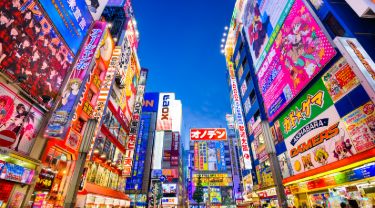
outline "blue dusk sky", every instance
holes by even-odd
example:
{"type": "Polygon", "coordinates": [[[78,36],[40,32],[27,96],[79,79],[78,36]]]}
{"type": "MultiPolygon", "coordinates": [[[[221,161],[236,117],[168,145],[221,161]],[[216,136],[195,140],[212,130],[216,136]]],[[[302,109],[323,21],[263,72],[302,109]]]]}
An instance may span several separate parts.
{"type": "Polygon", "coordinates": [[[176,92],[176,99],[181,100],[183,108],[183,119],[182,134],[183,140],[188,141],[189,129],[196,127],[226,127],[225,114],[231,112],[225,62],[225,57],[219,52],[225,25],[229,25],[236,0],[191,0],[187,1],[179,0],[150,0],[134,0],[133,8],[140,36],[140,43],[138,51],[141,66],[150,69],[146,88],[146,92],[176,92]]]}

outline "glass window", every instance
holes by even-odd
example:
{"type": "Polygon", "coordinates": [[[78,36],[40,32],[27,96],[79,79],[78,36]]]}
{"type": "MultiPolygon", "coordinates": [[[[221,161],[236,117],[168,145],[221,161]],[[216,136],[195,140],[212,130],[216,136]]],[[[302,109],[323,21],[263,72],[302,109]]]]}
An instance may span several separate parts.
{"type": "Polygon", "coordinates": [[[333,13],[329,13],[325,19],[324,21],[325,23],[328,27],[331,32],[336,36],[343,36],[345,35],[345,31],[341,24],[338,21],[332,14],[333,13]]]}

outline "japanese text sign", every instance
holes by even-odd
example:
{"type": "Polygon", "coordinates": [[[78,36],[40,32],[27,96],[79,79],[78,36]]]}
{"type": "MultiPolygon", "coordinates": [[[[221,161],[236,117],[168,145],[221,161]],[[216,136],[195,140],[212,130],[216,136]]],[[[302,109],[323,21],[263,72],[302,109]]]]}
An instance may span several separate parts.
{"type": "Polygon", "coordinates": [[[194,128],[190,129],[190,136],[191,140],[226,140],[227,138],[226,129],[224,128],[194,128]]]}

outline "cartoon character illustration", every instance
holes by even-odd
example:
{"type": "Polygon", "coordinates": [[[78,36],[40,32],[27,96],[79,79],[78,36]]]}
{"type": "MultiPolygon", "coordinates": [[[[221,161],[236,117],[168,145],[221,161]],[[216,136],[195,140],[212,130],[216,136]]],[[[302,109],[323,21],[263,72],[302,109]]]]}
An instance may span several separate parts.
{"type": "Polygon", "coordinates": [[[314,156],[315,161],[321,164],[322,165],[326,165],[328,163],[328,159],[329,155],[325,148],[326,147],[320,147],[316,149],[315,149],[314,153],[315,157],[314,156]]]}
{"type": "Polygon", "coordinates": [[[351,144],[350,139],[348,139],[344,140],[345,136],[345,134],[341,136],[341,139],[335,142],[335,149],[333,152],[334,156],[337,160],[341,160],[342,159],[353,155],[352,149],[353,145],[351,144]]]}
{"type": "Polygon", "coordinates": [[[97,10],[100,6],[100,4],[98,0],[85,0],[86,4],[87,4],[88,8],[90,11],[90,12],[95,13],[97,12],[97,10]]]}
{"type": "Polygon", "coordinates": [[[5,125],[5,124],[10,118],[13,113],[14,109],[14,103],[12,98],[6,95],[1,95],[0,98],[0,128],[5,125]]]}
{"type": "Polygon", "coordinates": [[[304,169],[305,170],[309,170],[314,167],[313,163],[312,162],[310,153],[307,154],[303,156],[301,156],[302,161],[304,169]]]}
{"type": "Polygon", "coordinates": [[[81,80],[77,79],[73,79],[71,80],[70,80],[68,85],[65,91],[64,91],[62,100],[60,108],[56,111],[63,111],[67,113],[69,113],[73,107],[74,104],[80,88],[81,82],[81,80]]]}
{"type": "Polygon", "coordinates": [[[256,3],[253,13],[254,16],[251,24],[249,28],[248,29],[249,38],[255,54],[256,59],[257,58],[259,57],[261,48],[265,41],[267,34],[267,27],[269,23],[269,18],[267,15],[262,22],[261,12],[260,14],[260,12],[258,3],[256,3]]]}

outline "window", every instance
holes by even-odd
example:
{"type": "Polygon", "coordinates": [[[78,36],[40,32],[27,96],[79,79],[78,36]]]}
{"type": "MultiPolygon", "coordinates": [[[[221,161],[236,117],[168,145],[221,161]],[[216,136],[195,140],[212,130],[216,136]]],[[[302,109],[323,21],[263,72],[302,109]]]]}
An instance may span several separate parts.
{"type": "Polygon", "coordinates": [[[242,62],[242,66],[245,67],[246,67],[247,63],[247,59],[245,57],[244,60],[242,62]]]}
{"type": "Polygon", "coordinates": [[[245,112],[246,115],[249,111],[251,107],[250,99],[248,98],[247,98],[244,104],[245,112]]]}
{"type": "Polygon", "coordinates": [[[325,23],[333,34],[336,36],[343,36],[345,35],[345,31],[341,24],[338,21],[332,14],[333,13],[329,13],[325,19],[324,21],[325,23]]]}
{"type": "Polygon", "coordinates": [[[254,114],[254,118],[256,122],[259,118],[260,120],[260,111],[259,110],[254,114]]]}
{"type": "Polygon", "coordinates": [[[241,54],[244,47],[244,45],[242,41],[241,44],[239,48],[239,54],[241,54]]]}
{"type": "Polygon", "coordinates": [[[250,94],[251,105],[253,105],[256,99],[255,92],[253,89],[252,92],[250,94]]]}
{"type": "Polygon", "coordinates": [[[250,72],[248,72],[245,79],[247,84],[248,82],[249,84],[249,82],[251,79],[250,72]]]}
{"type": "Polygon", "coordinates": [[[242,98],[244,96],[247,90],[247,86],[246,82],[243,82],[242,86],[241,84],[241,92],[242,98]]]}
{"type": "Polygon", "coordinates": [[[243,66],[241,65],[237,73],[238,79],[242,79],[241,78],[243,74],[243,66]]]}

